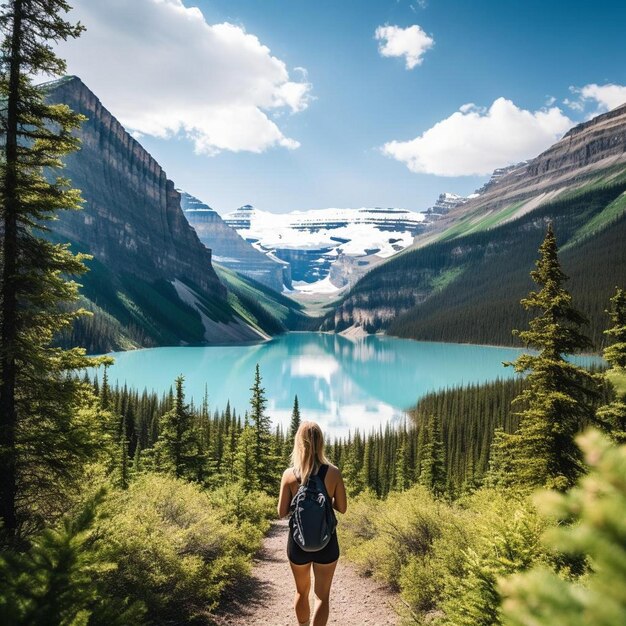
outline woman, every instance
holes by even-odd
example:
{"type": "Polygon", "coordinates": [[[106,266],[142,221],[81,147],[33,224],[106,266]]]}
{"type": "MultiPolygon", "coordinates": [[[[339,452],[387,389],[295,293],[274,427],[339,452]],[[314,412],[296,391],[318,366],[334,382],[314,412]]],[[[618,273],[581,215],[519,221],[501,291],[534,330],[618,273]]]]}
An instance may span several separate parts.
{"type": "MultiPolygon", "coordinates": [[[[291,502],[301,484],[307,484],[310,476],[318,475],[323,481],[334,510],[345,514],[347,507],[347,497],[340,471],[328,461],[325,455],[323,434],[318,424],[314,422],[303,422],[296,433],[292,455],[292,466],[285,471],[282,478],[278,506],[278,515],[282,518],[288,515],[291,502]]],[[[326,626],[329,613],[329,595],[335,569],[339,555],[339,547],[335,531],[326,547],[317,552],[307,552],[298,547],[290,531],[287,548],[287,552],[296,586],[295,603],[295,611],[300,626],[309,626],[310,622],[309,596],[311,581],[311,565],[314,571],[316,600],[312,626],[326,626]]]]}

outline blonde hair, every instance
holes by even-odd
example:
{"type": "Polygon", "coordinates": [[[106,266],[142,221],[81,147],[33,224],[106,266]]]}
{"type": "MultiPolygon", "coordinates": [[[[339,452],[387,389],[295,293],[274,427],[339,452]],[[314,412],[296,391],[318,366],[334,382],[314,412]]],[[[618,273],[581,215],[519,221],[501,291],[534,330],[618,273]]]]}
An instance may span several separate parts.
{"type": "Polygon", "coordinates": [[[302,484],[306,484],[311,474],[323,464],[330,464],[324,453],[324,439],[322,431],[319,425],[315,422],[310,421],[306,421],[301,423],[296,433],[291,457],[293,469],[302,484]]]}

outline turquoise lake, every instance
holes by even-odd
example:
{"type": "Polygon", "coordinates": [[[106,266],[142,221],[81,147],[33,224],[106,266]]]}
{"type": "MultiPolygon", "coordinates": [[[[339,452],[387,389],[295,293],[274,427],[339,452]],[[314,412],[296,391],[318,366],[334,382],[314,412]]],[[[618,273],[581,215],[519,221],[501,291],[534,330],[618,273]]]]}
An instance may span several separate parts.
{"type": "MultiPolygon", "coordinates": [[[[356,429],[368,431],[382,424],[401,422],[407,409],[428,392],[448,387],[515,376],[513,369],[503,367],[502,362],[515,359],[522,351],[518,349],[460,344],[421,342],[381,336],[371,336],[355,340],[336,335],[316,333],[290,333],[263,343],[243,346],[176,347],[147,349],[113,354],[116,363],[109,370],[111,383],[119,382],[141,390],[167,391],[180,373],[185,376],[187,397],[199,403],[207,389],[211,410],[224,408],[228,400],[239,414],[247,410],[255,366],[259,363],[268,401],[267,410],[273,421],[288,424],[294,397],[298,395],[303,418],[317,420],[330,436],[343,436],[356,429]]],[[[585,363],[600,361],[591,357],[581,357],[576,360],[585,363]]]]}

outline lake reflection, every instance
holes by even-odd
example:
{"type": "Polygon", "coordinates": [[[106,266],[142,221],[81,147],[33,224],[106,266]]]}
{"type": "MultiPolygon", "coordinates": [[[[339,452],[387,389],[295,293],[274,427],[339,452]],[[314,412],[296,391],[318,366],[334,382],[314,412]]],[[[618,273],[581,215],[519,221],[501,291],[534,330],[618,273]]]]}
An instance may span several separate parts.
{"type": "Polygon", "coordinates": [[[246,346],[180,347],[148,349],[114,354],[116,362],[110,369],[110,379],[132,387],[160,392],[168,390],[177,375],[185,375],[187,396],[200,403],[206,386],[211,409],[223,409],[228,399],[239,414],[247,410],[255,365],[259,363],[268,401],[268,412],[274,421],[288,424],[294,397],[298,395],[303,418],[317,420],[330,436],[343,436],[357,428],[367,431],[389,422],[398,424],[404,417],[404,411],[426,393],[446,387],[513,376],[512,368],[502,367],[502,361],[514,360],[521,351],[517,349],[455,344],[423,342],[376,336],[353,340],[337,335],[314,333],[291,333],[264,343],[246,346]]]}

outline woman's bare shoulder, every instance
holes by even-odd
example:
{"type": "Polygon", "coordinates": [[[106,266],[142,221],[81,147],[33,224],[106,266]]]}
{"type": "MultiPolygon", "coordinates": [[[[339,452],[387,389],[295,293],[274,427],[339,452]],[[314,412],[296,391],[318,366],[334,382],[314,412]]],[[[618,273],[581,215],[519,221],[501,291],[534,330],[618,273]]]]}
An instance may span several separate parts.
{"type": "Polygon", "coordinates": [[[328,465],[328,469],[327,471],[328,475],[334,478],[338,478],[341,474],[339,468],[334,465],[329,463],[328,465]]]}
{"type": "Polygon", "coordinates": [[[284,470],[282,480],[287,483],[297,482],[293,467],[289,467],[284,470]]]}

